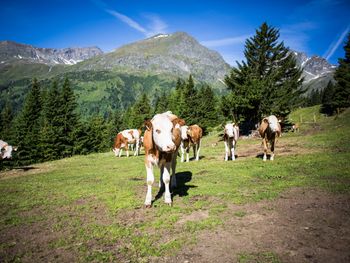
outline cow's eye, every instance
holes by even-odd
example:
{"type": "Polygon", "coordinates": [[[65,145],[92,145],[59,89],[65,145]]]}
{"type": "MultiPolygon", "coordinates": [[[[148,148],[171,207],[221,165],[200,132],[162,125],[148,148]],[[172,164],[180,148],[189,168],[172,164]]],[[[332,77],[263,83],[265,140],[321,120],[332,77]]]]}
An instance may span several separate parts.
{"type": "Polygon", "coordinates": [[[162,132],[158,129],[156,129],[156,132],[159,134],[162,132]]]}

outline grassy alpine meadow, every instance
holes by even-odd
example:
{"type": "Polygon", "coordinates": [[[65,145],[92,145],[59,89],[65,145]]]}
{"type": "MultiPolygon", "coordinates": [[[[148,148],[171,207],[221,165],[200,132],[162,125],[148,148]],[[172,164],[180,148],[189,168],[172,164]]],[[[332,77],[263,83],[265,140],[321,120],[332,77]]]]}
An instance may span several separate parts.
{"type": "MultiPolygon", "coordinates": [[[[261,157],[262,151],[261,140],[257,138],[239,139],[236,151],[238,158],[234,161],[224,162],[224,146],[217,133],[208,135],[202,140],[201,159],[197,162],[192,160],[188,163],[181,163],[178,157],[177,174],[178,188],[173,192],[173,207],[165,205],[162,197],[154,201],[152,208],[146,209],[143,205],[146,192],[146,178],[143,150],[141,156],[116,158],[112,152],[75,157],[34,165],[27,170],[14,170],[2,172],[0,176],[0,262],[85,262],[89,261],[98,262],[146,262],[160,260],[165,257],[171,257],[186,246],[195,245],[198,241],[197,237],[204,231],[214,231],[222,226],[232,214],[226,213],[233,204],[237,206],[269,200],[273,200],[286,190],[298,187],[311,188],[319,188],[331,193],[350,194],[350,111],[348,110],[336,118],[317,115],[314,123],[314,112],[318,112],[318,107],[294,111],[289,117],[296,121],[302,120],[299,133],[284,133],[277,143],[274,161],[263,162],[261,157]]],[[[263,257],[267,263],[272,257],[274,262],[279,262],[278,257],[270,251],[238,255],[237,262],[255,262],[263,257]]],[[[153,198],[158,192],[159,170],[155,168],[156,179],[153,189],[153,198]]],[[[238,209],[233,215],[244,220],[247,211],[238,209]]]]}

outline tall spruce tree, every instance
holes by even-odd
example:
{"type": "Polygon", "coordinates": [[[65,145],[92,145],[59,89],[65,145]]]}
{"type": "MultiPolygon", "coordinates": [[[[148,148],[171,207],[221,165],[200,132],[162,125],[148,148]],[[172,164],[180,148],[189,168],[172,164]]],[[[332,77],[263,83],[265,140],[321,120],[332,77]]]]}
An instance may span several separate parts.
{"type": "Polygon", "coordinates": [[[337,83],[332,97],[332,101],[331,106],[333,111],[338,113],[345,108],[350,107],[350,32],[348,35],[347,41],[344,47],[345,57],[338,60],[339,64],[338,68],[336,69],[334,77],[337,83]]]}
{"type": "Polygon", "coordinates": [[[267,23],[263,23],[254,36],[246,40],[244,53],[246,60],[241,63],[237,63],[237,68],[233,68],[230,73],[225,79],[225,82],[232,94],[226,97],[226,105],[233,116],[236,116],[241,119],[255,123],[259,121],[263,116],[271,114],[286,116],[299,98],[301,92],[299,88],[302,82],[301,74],[302,70],[297,68],[294,56],[285,46],[283,42],[278,42],[279,34],[279,30],[269,26],[267,23]]]}
{"type": "Polygon", "coordinates": [[[44,97],[43,95],[43,118],[44,118],[41,129],[41,146],[43,155],[45,160],[53,160],[61,158],[63,149],[62,145],[63,135],[63,123],[62,98],[60,90],[59,91],[57,80],[54,80],[50,89],[44,97]]]}
{"type": "Polygon", "coordinates": [[[207,128],[212,127],[218,124],[218,117],[217,104],[217,100],[214,93],[212,89],[209,85],[204,85],[199,88],[197,96],[197,107],[192,109],[195,112],[196,116],[196,124],[200,125],[203,129],[206,132],[207,128]]]}
{"type": "Polygon", "coordinates": [[[38,162],[41,160],[40,141],[41,113],[42,109],[41,90],[37,79],[33,79],[30,91],[26,97],[23,108],[17,117],[15,123],[15,140],[18,147],[18,155],[17,153],[19,163],[25,165],[32,163],[38,162]]]}
{"type": "Polygon", "coordinates": [[[198,122],[198,118],[197,117],[194,109],[196,108],[198,103],[197,98],[197,94],[198,94],[193,81],[192,75],[190,75],[180,95],[181,107],[179,110],[179,116],[184,119],[185,119],[188,124],[194,124],[198,122]]]}
{"type": "Polygon", "coordinates": [[[169,100],[167,95],[164,89],[161,93],[161,95],[156,98],[154,108],[154,114],[165,112],[169,110],[170,110],[169,104],[169,100]]]}
{"type": "Polygon", "coordinates": [[[12,126],[14,117],[11,105],[10,105],[9,101],[6,101],[5,106],[2,110],[0,114],[0,124],[1,122],[0,129],[0,138],[11,144],[13,144],[13,142],[12,141],[14,132],[12,126]]]}
{"type": "Polygon", "coordinates": [[[68,78],[65,78],[64,83],[62,89],[62,93],[61,97],[62,105],[60,108],[62,112],[62,126],[63,130],[62,145],[62,153],[63,157],[70,156],[73,154],[73,149],[75,140],[74,135],[74,130],[78,123],[78,116],[76,112],[77,103],[76,98],[70,84],[68,78]]]}
{"type": "Polygon", "coordinates": [[[145,119],[147,119],[151,118],[152,112],[153,112],[150,103],[148,96],[144,93],[143,93],[139,99],[140,100],[136,101],[132,108],[132,127],[128,127],[131,128],[140,128],[143,124],[145,119]]]}

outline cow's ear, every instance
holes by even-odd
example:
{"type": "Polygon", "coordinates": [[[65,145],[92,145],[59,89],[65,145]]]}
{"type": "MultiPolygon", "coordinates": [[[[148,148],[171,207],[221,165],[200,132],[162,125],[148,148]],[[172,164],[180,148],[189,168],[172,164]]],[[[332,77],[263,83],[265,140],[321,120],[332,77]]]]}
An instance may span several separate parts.
{"type": "Polygon", "coordinates": [[[184,120],[180,118],[177,118],[173,120],[172,121],[174,128],[178,123],[181,127],[182,126],[186,124],[185,120],[184,120]]]}
{"type": "Polygon", "coordinates": [[[152,124],[150,120],[145,120],[144,122],[144,126],[145,126],[147,130],[151,130],[152,128],[152,124]]]}

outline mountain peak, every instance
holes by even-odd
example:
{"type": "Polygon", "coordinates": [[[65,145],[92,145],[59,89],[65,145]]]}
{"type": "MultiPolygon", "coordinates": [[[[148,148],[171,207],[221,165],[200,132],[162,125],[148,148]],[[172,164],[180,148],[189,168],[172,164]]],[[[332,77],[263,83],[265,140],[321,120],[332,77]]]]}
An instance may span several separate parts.
{"type": "Polygon", "coordinates": [[[229,72],[230,67],[223,59],[220,54],[201,45],[195,38],[184,32],[176,32],[172,34],[158,34],[149,38],[125,45],[96,59],[79,64],[79,68],[84,69],[95,67],[91,64],[97,65],[102,69],[109,69],[114,68],[119,70],[136,71],[144,71],[155,74],[163,73],[187,78],[190,73],[198,80],[212,83],[219,82],[218,79],[223,79],[225,75],[229,72]]]}

